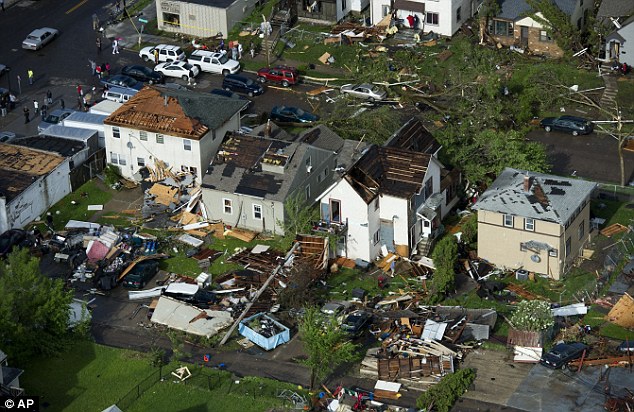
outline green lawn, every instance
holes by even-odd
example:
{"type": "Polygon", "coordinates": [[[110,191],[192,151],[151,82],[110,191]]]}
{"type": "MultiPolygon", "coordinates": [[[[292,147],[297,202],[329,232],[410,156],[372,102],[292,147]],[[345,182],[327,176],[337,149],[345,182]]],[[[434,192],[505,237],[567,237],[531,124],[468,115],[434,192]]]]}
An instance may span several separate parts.
{"type": "Polygon", "coordinates": [[[24,367],[25,372],[19,379],[27,394],[40,395],[40,404],[50,405],[42,410],[47,411],[62,411],[73,412],[99,411],[114,403],[134,387],[136,383],[152,373],[153,369],[143,354],[131,351],[114,349],[82,340],[68,351],[55,358],[33,360],[24,367]]]}
{"type": "Polygon", "coordinates": [[[606,227],[615,223],[620,223],[624,225],[629,225],[633,219],[634,221],[634,208],[628,207],[629,202],[621,202],[601,199],[599,200],[593,200],[591,204],[591,211],[597,217],[606,219],[605,224],[601,227],[606,227]]]}

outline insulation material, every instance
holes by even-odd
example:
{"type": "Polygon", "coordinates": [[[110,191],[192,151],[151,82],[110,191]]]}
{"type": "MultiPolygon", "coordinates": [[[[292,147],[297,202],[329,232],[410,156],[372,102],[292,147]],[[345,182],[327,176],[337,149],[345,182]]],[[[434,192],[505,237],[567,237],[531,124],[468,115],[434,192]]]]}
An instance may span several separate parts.
{"type": "Polygon", "coordinates": [[[446,329],[448,325],[446,322],[436,322],[428,318],[425,323],[424,329],[421,338],[424,339],[432,339],[440,341],[443,337],[446,329]]]}
{"type": "Polygon", "coordinates": [[[514,361],[516,362],[533,363],[537,363],[541,359],[543,348],[537,347],[514,346],[514,361]]]}
{"type": "Polygon", "coordinates": [[[569,305],[552,309],[553,316],[558,316],[562,317],[566,316],[583,315],[587,314],[588,310],[587,306],[583,303],[576,303],[569,305]]]}
{"type": "Polygon", "coordinates": [[[164,325],[170,328],[183,331],[192,334],[209,338],[233,323],[231,313],[222,311],[202,310],[188,304],[163,296],[159,300],[151,319],[152,322],[164,325]]]}

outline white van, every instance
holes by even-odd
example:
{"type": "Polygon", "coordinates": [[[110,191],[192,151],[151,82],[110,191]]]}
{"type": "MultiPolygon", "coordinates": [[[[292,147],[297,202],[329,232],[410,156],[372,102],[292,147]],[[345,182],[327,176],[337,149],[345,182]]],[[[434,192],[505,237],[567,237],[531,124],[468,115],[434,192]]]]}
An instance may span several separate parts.
{"type": "Polygon", "coordinates": [[[120,103],[124,103],[128,101],[133,95],[137,93],[137,90],[127,88],[115,87],[111,87],[103,93],[102,97],[105,99],[120,103]]]}
{"type": "Polygon", "coordinates": [[[225,75],[237,73],[240,69],[240,65],[238,61],[228,58],[226,54],[204,50],[194,50],[188,59],[188,63],[198,67],[201,71],[225,75]]]}

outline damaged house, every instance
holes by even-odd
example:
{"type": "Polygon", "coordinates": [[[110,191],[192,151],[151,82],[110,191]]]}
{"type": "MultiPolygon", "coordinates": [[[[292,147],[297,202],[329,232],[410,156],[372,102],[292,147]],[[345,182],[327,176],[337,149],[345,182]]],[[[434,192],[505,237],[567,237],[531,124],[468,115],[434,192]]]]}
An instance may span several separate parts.
{"type": "Polygon", "coordinates": [[[558,281],[562,277],[581,253],[584,246],[589,239],[590,225],[590,197],[596,186],[596,183],[550,175],[506,168],[480,197],[473,208],[478,211],[478,256],[497,266],[515,269],[522,269],[547,275],[558,281]]]}
{"type": "Polygon", "coordinates": [[[71,158],[62,156],[46,151],[10,144],[0,144],[0,233],[12,228],[21,228],[37,218],[49,208],[71,192],[71,187],[69,175],[71,158]]]}
{"type": "Polygon", "coordinates": [[[441,221],[457,202],[456,192],[460,181],[460,173],[456,170],[450,172],[436,159],[440,146],[419,120],[411,119],[389,139],[383,147],[371,146],[358,161],[344,174],[342,179],[327,190],[320,198],[320,208],[322,223],[328,226],[341,226],[345,231],[337,247],[337,254],[352,259],[359,259],[369,262],[375,259],[383,247],[400,255],[408,257],[416,252],[424,255],[428,252],[432,242],[442,229],[441,221]]]}
{"type": "MultiPolygon", "coordinates": [[[[495,42],[507,47],[514,47],[522,50],[526,50],[533,54],[555,58],[563,57],[564,51],[556,43],[551,34],[551,27],[543,22],[546,20],[541,12],[534,12],[525,0],[500,0],[500,12],[488,21],[487,33],[495,42]]],[[[582,29],[587,23],[588,15],[592,10],[593,2],[580,0],[553,0],[557,7],[564,13],[569,16],[571,24],[578,29],[582,29]]]]}
{"type": "Polygon", "coordinates": [[[353,163],[360,146],[359,142],[344,140],[325,126],[319,125],[306,131],[299,136],[296,141],[286,141],[258,135],[231,134],[227,136],[202,181],[203,192],[202,197],[211,219],[222,220],[226,225],[247,229],[258,232],[268,232],[278,235],[284,235],[283,223],[287,215],[285,205],[289,199],[295,198],[307,205],[314,204],[320,194],[339,177],[333,170],[345,170],[353,163]]]}
{"type": "Polygon", "coordinates": [[[605,38],[599,53],[599,59],[605,62],[612,62],[625,63],[631,66],[634,65],[634,51],[628,50],[634,46],[634,0],[603,0],[600,5],[597,14],[597,20],[611,31],[605,38]]]}
{"type": "Polygon", "coordinates": [[[147,167],[158,167],[157,162],[164,164],[174,172],[188,172],[196,176],[200,181],[206,169],[227,132],[240,129],[240,112],[247,104],[244,100],[228,98],[211,94],[151,87],[146,87],[104,120],[105,140],[108,163],[118,166],[123,177],[140,180],[139,171],[147,167]]]}

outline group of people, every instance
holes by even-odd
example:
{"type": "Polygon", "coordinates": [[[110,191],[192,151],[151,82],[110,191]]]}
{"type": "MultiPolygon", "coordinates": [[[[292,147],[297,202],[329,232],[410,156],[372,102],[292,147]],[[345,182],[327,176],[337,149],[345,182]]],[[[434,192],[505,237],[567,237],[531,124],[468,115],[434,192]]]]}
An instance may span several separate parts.
{"type": "MultiPolygon", "coordinates": [[[[34,115],[41,114],[42,119],[43,118],[47,117],[48,113],[49,106],[53,105],[53,99],[51,90],[47,90],[45,97],[43,100],[43,103],[40,107],[40,102],[36,99],[33,100],[34,115]]],[[[23,108],[23,113],[25,120],[25,124],[30,122],[30,110],[26,104],[23,108]]],[[[63,99],[60,99],[60,103],[62,110],[65,106],[63,99]]]]}
{"type": "Polygon", "coordinates": [[[111,68],[110,64],[106,62],[99,65],[94,61],[90,60],[89,59],[89,64],[91,68],[91,73],[93,76],[97,76],[100,80],[103,76],[108,76],[110,72],[111,68]]]}

